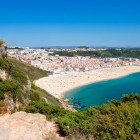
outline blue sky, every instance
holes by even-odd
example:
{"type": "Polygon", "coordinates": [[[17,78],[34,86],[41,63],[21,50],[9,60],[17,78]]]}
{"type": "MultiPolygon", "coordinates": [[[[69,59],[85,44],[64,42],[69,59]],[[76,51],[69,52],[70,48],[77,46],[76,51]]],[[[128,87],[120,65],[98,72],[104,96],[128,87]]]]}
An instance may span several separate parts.
{"type": "Polygon", "coordinates": [[[0,38],[6,40],[9,44],[14,46],[16,45],[32,47],[43,46],[77,46],[81,45],[102,46],[140,46],[140,0],[0,0],[1,7],[0,10],[0,38]]]}

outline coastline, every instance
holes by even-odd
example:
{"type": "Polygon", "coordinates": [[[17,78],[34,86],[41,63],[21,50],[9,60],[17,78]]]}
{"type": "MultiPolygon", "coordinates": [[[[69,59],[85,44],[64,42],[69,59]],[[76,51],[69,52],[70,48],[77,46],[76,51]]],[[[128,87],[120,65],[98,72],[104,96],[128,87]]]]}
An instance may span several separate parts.
{"type": "Polygon", "coordinates": [[[42,78],[35,81],[35,85],[45,90],[51,94],[53,96],[60,100],[63,104],[67,104],[64,98],[64,95],[69,91],[82,86],[98,82],[102,81],[107,80],[113,79],[121,77],[126,76],[133,73],[140,72],[140,66],[124,66],[122,67],[104,68],[100,69],[96,69],[91,71],[81,72],[68,72],[64,74],[57,74],[51,75],[47,77],[42,78]]]}

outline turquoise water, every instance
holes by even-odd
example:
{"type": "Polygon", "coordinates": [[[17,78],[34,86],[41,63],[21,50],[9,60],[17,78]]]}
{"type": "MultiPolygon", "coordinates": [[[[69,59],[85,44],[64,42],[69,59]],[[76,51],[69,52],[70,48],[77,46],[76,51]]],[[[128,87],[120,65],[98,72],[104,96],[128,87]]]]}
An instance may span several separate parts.
{"type": "Polygon", "coordinates": [[[65,98],[69,99],[69,103],[73,105],[73,106],[82,110],[91,106],[99,106],[104,104],[113,99],[117,100],[117,101],[121,100],[121,97],[125,94],[139,93],[140,95],[140,73],[135,73],[127,76],[116,79],[105,81],[94,83],[77,88],[70,91],[65,94],[65,98]]]}

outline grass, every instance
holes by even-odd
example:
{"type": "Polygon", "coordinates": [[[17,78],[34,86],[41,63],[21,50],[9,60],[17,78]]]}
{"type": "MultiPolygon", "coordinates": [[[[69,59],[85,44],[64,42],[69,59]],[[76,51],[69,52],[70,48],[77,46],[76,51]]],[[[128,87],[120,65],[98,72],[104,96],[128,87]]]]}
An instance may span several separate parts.
{"type": "Polygon", "coordinates": [[[38,68],[32,66],[28,64],[18,60],[14,58],[9,57],[8,60],[19,69],[23,71],[24,73],[28,74],[30,80],[33,82],[33,81],[43,77],[48,76],[48,72],[46,71],[44,71],[38,68]]]}
{"type": "Polygon", "coordinates": [[[31,97],[32,101],[35,101],[39,99],[44,99],[45,98],[47,103],[53,105],[55,105],[62,106],[58,99],[57,99],[53,96],[49,94],[49,93],[42,89],[38,87],[33,84],[32,84],[30,92],[31,97]]]}
{"type": "Polygon", "coordinates": [[[45,98],[48,104],[51,104],[61,106],[61,104],[58,99],[57,99],[44,90],[38,87],[33,84],[33,81],[38,79],[44,77],[48,76],[48,72],[46,71],[44,71],[40,69],[28,64],[18,60],[14,58],[9,57],[8,60],[17,68],[26,74],[27,74],[32,83],[31,90],[29,92],[31,99],[34,100],[44,99],[45,98]]]}
{"type": "Polygon", "coordinates": [[[56,98],[52,96],[47,92],[37,87],[33,84],[33,81],[48,75],[48,71],[44,71],[38,68],[36,68],[30,65],[18,60],[17,59],[8,57],[9,58],[1,59],[0,60],[0,69],[5,70],[11,78],[6,80],[4,80],[0,78],[0,100],[4,100],[5,96],[3,95],[8,94],[9,98],[11,96],[15,102],[17,98],[21,105],[23,109],[27,104],[26,100],[27,101],[36,101],[43,100],[45,99],[48,104],[57,105],[57,106],[61,106],[61,104],[56,98]],[[28,82],[26,81],[30,80],[32,85],[30,89],[26,89],[25,87],[27,86],[28,82]]]}

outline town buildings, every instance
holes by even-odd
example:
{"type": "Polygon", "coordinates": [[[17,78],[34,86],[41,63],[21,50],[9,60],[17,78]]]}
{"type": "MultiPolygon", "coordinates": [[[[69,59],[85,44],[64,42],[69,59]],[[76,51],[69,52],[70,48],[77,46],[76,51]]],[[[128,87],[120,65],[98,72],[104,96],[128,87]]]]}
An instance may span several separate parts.
{"type": "MultiPolygon", "coordinates": [[[[106,58],[100,59],[96,58],[92,58],[89,56],[84,57],[80,56],[68,57],[66,56],[52,55],[53,51],[59,51],[56,49],[48,49],[50,50],[42,49],[9,49],[8,51],[8,55],[12,57],[14,57],[41,69],[55,73],[62,73],[70,71],[88,71],[101,68],[116,67],[124,66],[135,65],[140,66],[140,61],[139,59],[129,58],[106,58]]],[[[72,50],[68,49],[67,51],[77,51],[73,49],[72,50]]],[[[85,51],[87,50],[82,50],[85,51]]]]}

